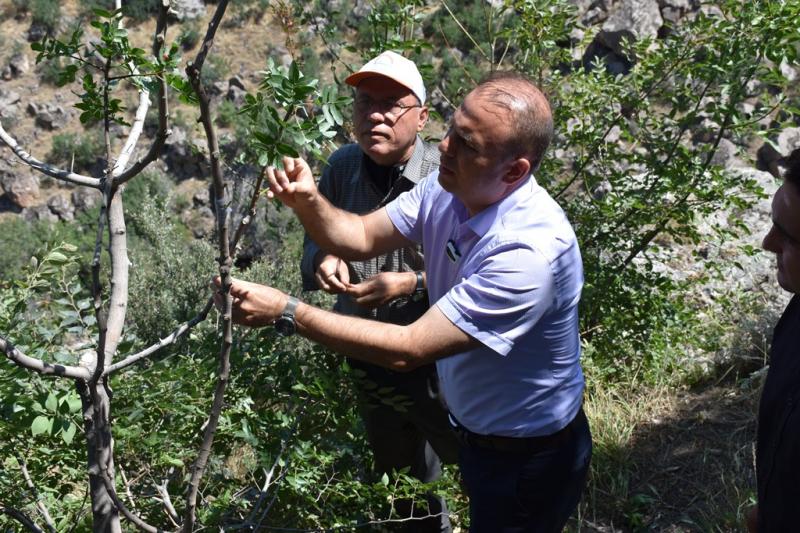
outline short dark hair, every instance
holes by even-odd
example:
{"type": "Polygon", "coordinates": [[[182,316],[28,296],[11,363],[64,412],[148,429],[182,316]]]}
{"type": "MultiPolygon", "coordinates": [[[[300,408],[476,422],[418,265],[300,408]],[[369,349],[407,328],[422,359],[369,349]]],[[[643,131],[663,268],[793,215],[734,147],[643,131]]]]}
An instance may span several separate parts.
{"type": "Polygon", "coordinates": [[[784,160],[787,166],[787,168],[783,176],[785,181],[792,183],[800,187],[800,148],[797,148],[788,156],[784,160]]]}
{"type": "Polygon", "coordinates": [[[529,157],[532,170],[537,170],[552,139],[554,127],[551,109],[547,98],[537,86],[524,75],[511,71],[495,71],[481,80],[475,90],[496,105],[506,109],[513,114],[511,139],[506,143],[507,152],[516,157],[529,157]]]}

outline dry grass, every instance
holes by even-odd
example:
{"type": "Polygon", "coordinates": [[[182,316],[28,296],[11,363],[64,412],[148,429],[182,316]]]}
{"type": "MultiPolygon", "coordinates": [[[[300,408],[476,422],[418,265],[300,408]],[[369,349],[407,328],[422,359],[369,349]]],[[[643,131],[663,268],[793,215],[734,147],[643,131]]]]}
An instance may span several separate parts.
{"type": "Polygon", "coordinates": [[[753,467],[756,412],[758,389],[735,384],[715,385],[691,391],[671,389],[667,387],[638,390],[619,388],[595,391],[587,400],[585,408],[591,423],[595,448],[590,482],[576,522],[570,528],[577,531],[741,531],[743,511],[752,496],[755,484],[753,467]]]}

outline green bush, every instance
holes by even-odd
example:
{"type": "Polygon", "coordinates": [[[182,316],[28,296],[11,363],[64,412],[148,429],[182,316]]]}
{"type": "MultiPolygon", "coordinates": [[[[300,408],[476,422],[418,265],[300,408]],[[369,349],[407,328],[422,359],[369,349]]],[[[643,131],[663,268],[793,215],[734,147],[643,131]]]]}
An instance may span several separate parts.
{"type": "Polygon", "coordinates": [[[123,3],[123,14],[131,18],[135,21],[140,22],[148,19],[158,13],[158,0],[129,0],[123,3]]]}
{"type": "Polygon", "coordinates": [[[57,0],[33,0],[29,2],[29,9],[32,15],[32,23],[41,25],[47,28],[49,33],[53,33],[57,28],[61,18],[60,2],[57,0]]]}
{"type": "Polygon", "coordinates": [[[60,165],[67,168],[73,168],[77,171],[84,171],[92,167],[99,159],[103,159],[105,155],[104,143],[100,134],[96,129],[88,129],[79,134],[71,133],[61,133],[53,136],[51,150],[47,157],[49,163],[60,165]]]}
{"type": "Polygon", "coordinates": [[[193,22],[189,22],[183,26],[178,39],[184,51],[191,51],[200,41],[202,36],[201,36],[199,28],[197,24],[193,22]]]}
{"type": "MultiPolygon", "coordinates": [[[[128,319],[136,336],[146,342],[153,341],[167,334],[179,323],[195,315],[202,307],[209,295],[208,284],[215,269],[214,252],[209,243],[188,238],[185,233],[169,216],[169,211],[163,204],[164,196],[155,192],[160,182],[147,182],[143,180],[138,184],[141,188],[134,199],[128,203],[132,236],[129,255],[133,265],[130,271],[130,300],[128,308],[128,319]]],[[[135,185],[140,176],[132,180],[131,185],[135,185]]]]}

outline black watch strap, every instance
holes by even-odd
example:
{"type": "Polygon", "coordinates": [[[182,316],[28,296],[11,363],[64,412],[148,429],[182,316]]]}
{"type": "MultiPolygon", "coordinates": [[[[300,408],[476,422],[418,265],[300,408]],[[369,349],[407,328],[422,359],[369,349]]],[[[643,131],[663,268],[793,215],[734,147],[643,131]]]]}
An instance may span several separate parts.
{"type": "Polygon", "coordinates": [[[418,294],[425,291],[425,286],[424,279],[422,271],[416,271],[416,285],[414,290],[414,294],[418,294]]]}

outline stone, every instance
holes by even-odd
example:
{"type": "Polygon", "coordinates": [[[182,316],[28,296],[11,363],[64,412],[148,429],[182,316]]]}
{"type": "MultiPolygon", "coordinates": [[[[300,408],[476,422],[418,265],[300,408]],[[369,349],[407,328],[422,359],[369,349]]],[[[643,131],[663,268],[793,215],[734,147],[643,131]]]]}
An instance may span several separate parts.
{"type": "Polygon", "coordinates": [[[19,103],[21,98],[19,93],[13,90],[0,88],[0,118],[7,119],[15,119],[19,110],[19,103]]]}
{"type": "Polygon", "coordinates": [[[95,189],[87,187],[78,187],[72,192],[71,197],[72,203],[76,210],[84,211],[84,212],[89,210],[99,203],[101,196],[100,192],[95,189]]]}
{"type": "Polygon", "coordinates": [[[210,202],[210,192],[208,188],[203,188],[195,193],[192,198],[193,204],[196,207],[209,206],[210,202]]]}
{"type": "Polygon", "coordinates": [[[196,19],[205,15],[206,9],[203,0],[172,0],[170,4],[170,16],[181,22],[196,19]]]}
{"type": "Polygon", "coordinates": [[[10,80],[18,77],[28,72],[30,68],[30,64],[26,55],[22,53],[16,53],[9,58],[9,63],[3,68],[2,77],[5,80],[10,80]]]}
{"type": "Polygon", "coordinates": [[[32,206],[39,200],[40,191],[38,181],[35,177],[27,171],[27,167],[18,167],[13,169],[6,169],[0,170],[0,185],[5,193],[6,197],[15,205],[24,209],[32,206]]]}
{"type": "Polygon", "coordinates": [[[208,207],[200,207],[191,209],[184,210],[181,215],[181,219],[186,226],[191,230],[194,237],[199,239],[208,237],[215,231],[216,221],[213,211],[208,207]]]}
{"type": "Polygon", "coordinates": [[[726,138],[722,138],[719,143],[715,152],[712,158],[712,163],[726,168],[743,167],[744,163],[738,158],[739,149],[733,142],[726,138]]]}
{"type": "Polygon", "coordinates": [[[27,34],[27,38],[28,42],[41,41],[49,32],[48,28],[44,25],[36,23],[32,23],[28,30],[27,34]]]}
{"type": "Polygon", "coordinates": [[[25,220],[30,221],[43,220],[41,221],[58,222],[58,216],[52,212],[47,205],[37,205],[23,210],[21,214],[25,220]]]}
{"type": "Polygon", "coordinates": [[[225,99],[233,103],[237,107],[243,106],[247,92],[242,88],[236,85],[230,85],[225,96],[225,99]]]}
{"type": "Polygon", "coordinates": [[[202,150],[200,139],[190,142],[187,135],[186,131],[176,126],[168,138],[164,148],[162,156],[167,166],[169,172],[176,176],[177,179],[181,180],[193,177],[200,177],[207,176],[209,169],[205,154],[202,150]]]}
{"type": "Polygon", "coordinates": [[[60,194],[55,194],[49,198],[47,202],[47,206],[53,214],[63,221],[70,221],[74,220],[74,207],[70,201],[64,196],[60,194]]]}
{"type": "Polygon", "coordinates": [[[38,106],[32,103],[28,107],[28,112],[35,114],[35,124],[39,127],[48,130],[60,129],[64,127],[71,116],[62,106],[50,104],[46,104],[42,106],[38,106]]]}
{"type": "Polygon", "coordinates": [[[618,55],[624,57],[623,44],[624,39],[638,40],[646,37],[656,38],[659,30],[663,25],[663,21],[657,0],[623,0],[610,14],[608,18],[603,24],[597,38],[601,43],[618,55]]]}

